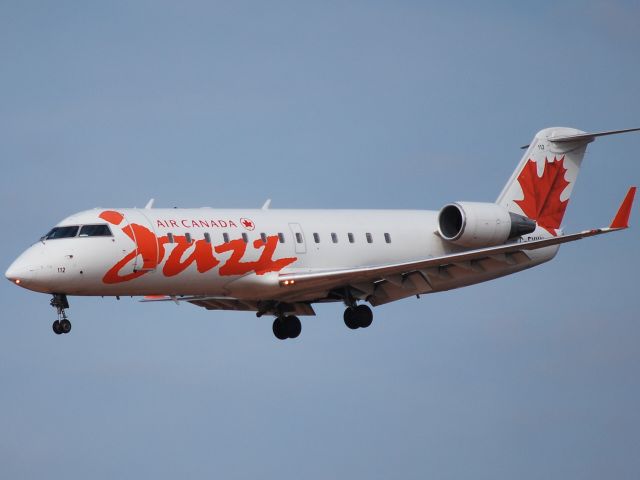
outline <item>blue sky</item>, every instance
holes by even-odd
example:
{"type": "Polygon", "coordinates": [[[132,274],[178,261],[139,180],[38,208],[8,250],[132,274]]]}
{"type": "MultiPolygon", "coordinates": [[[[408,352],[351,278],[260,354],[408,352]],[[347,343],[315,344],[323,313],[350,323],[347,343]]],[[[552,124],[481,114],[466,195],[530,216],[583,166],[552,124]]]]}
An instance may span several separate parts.
{"type": "MultiPolygon", "coordinates": [[[[153,196],[159,206],[257,207],[270,197],[274,208],[436,208],[455,200],[494,201],[536,130],[557,125],[596,130],[640,127],[640,9],[636,2],[612,1],[510,3],[350,2],[5,2],[0,3],[0,124],[2,263],[5,267],[34,240],[69,213],[98,206],[142,206],[153,196]]],[[[0,294],[4,310],[0,349],[0,477],[6,478],[195,478],[443,478],[636,478],[640,465],[639,363],[638,228],[563,247],[555,261],[537,269],[478,286],[377,307],[372,328],[348,332],[338,305],[320,306],[317,317],[303,320],[303,333],[297,341],[279,342],[271,334],[270,320],[243,313],[207,312],[190,305],[145,305],[131,299],[72,298],[73,333],[60,339],[50,332],[54,314],[45,297],[2,282],[0,294]]],[[[640,134],[603,139],[590,146],[565,219],[566,232],[607,224],[629,185],[638,183],[640,134]]]]}

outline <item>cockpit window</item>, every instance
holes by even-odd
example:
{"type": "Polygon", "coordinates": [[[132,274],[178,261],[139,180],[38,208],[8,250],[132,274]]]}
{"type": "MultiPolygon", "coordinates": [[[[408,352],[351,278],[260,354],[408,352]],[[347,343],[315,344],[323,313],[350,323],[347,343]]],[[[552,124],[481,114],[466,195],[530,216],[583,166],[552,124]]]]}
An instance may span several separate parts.
{"type": "Polygon", "coordinates": [[[48,240],[52,239],[69,238],[74,237],[77,235],[79,228],[78,226],[65,226],[61,227],[54,227],[50,232],[46,234],[43,238],[48,240]]]}
{"type": "Polygon", "coordinates": [[[95,225],[83,225],[80,229],[79,237],[90,237],[111,236],[112,234],[107,224],[97,224],[95,225]]]}

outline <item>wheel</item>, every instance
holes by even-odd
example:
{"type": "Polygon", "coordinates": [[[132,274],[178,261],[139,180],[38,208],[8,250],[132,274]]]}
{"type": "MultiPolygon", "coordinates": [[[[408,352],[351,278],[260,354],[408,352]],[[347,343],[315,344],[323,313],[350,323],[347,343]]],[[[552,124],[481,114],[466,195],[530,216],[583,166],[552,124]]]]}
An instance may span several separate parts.
{"type": "Polygon", "coordinates": [[[63,334],[60,328],[60,322],[57,320],[53,322],[52,326],[53,332],[57,335],[63,334]]]}
{"type": "Polygon", "coordinates": [[[297,316],[288,316],[284,318],[288,337],[292,339],[296,338],[300,335],[301,331],[301,323],[297,316]]]}
{"type": "Polygon", "coordinates": [[[286,323],[282,317],[277,317],[273,323],[272,329],[275,336],[280,340],[284,340],[288,338],[288,334],[286,327],[286,323]]]}
{"type": "Polygon", "coordinates": [[[343,317],[344,318],[344,322],[347,327],[351,329],[356,329],[360,326],[356,316],[356,309],[352,307],[349,307],[345,309],[343,317]]]}
{"type": "Polygon", "coordinates": [[[366,328],[370,326],[372,322],[373,318],[373,313],[370,307],[366,305],[362,304],[355,307],[355,316],[357,320],[358,324],[361,328],[366,328]]]}
{"type": "Polygon", "coordinates": [[[59,322],[61,334],[62,333],[66,334],[70,332],[72,327],[71,323],[68,319],[64,318],[64,319],[59,322]]]}

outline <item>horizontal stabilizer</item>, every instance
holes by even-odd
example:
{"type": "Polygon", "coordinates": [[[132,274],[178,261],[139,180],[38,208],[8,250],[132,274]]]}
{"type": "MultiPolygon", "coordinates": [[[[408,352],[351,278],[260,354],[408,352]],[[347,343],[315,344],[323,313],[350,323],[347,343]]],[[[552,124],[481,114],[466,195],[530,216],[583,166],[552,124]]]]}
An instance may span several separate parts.
{"type": "MultiPolygon", "coordinates": [[[[631,132],[640,131],[640,128],[632,128],[630,129],[614,130],[610,131],[596,132],[587,132],[571,135],[560,135],[548,138],[547,140],[554,143],[559,143],[580,142],[589,143],[595,140],[597,137],[613,135],[631,132]]],[[[530,144],[520,146],[521,149],[525,149],[529,148],[530,144]]]]}
{"type": "Polygon", "coordinates": [[[640,128],[632,128],[630,129],[616,130],[590,133],[588,132],[580,134],[563,136],[552,137],[547,140],[556,143],[560,143],[580,141],[589,142],[593,141],[597,137],[613,135],[637,131],[640,131],[640,128]]]}

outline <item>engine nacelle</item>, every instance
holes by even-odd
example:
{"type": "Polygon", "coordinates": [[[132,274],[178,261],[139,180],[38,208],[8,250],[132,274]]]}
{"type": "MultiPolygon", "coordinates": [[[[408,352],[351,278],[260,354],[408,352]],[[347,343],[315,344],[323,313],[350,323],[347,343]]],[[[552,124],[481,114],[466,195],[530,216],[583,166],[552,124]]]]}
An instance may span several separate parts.
{"type": "Polygon", "coordinates": [[[438,216],[438,227],[441,237],[455,244],[470,247],[487,247],[501,244],[510,239],[533,232],[536,228],[536,222],[526,217],[510,212],[503,207],[493,203],[465,202],[456,202],[444,206],[438,216]]]}

